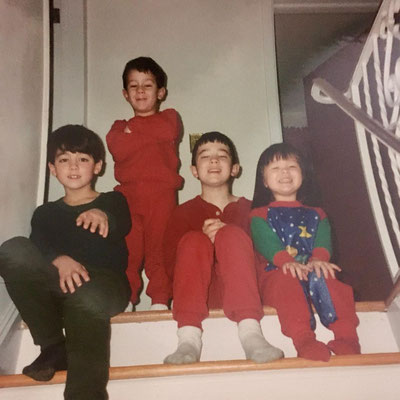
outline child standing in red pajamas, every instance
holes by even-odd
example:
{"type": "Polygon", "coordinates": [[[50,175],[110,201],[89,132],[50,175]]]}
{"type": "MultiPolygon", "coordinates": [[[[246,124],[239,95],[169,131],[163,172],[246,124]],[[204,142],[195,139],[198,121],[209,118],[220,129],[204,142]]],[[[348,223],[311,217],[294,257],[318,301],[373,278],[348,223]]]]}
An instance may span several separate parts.
{"type": "Polygon", "coordinates": [[[282,143],[273,145],[263,152],[258,163],[255,189],[251,215],[251,228],[253,241],[261,260],[258,266],[259,287],[263,303],[276,308],[283,333],[292,338],[299,357],[314,360],[328,361],[332,352],[339,355],[361,353],[356,329],[359,321],[356,315],[353,295],[351,287],[335,279],[335,271],[340,271],[339,267],[329,262],[332,253],[329,221],[322,209],[304,205],[301,200],[306,202],[309,179],[302,156],[295,148],[287,144],[282,143]],[[327,345],[317,340],[314,332],[315,324],[311,303],[318,312],[321,322],[334,333],[334,338],[327,345]]]}
{"type": "Polygon", "coordinates": [[[159,108],[166,95],[167,76],[160,66],[150,57],[140,57],[127,62],[123,74],[123,95],[134,111],[134,117],[129,120],[116,120],[106,138],[107,144],[115,163],[115,178],[121,184],[114,188],[124,194],[130,207],[132,222],[132,229],[126,239],[129,251],[129,262],[127,272],[132,291],[131,303],[138,303],[138,293],[141,287],[141,279],[140,272],[143,260],[145,260],[145,272],[149,280],[146,292],[152,300],[151,309],[156,310],[166,309],[171,296],[169,283],[163,267],[162,254],[162,243],[165,227],[177,200],[176,192],[181,186],[183,181],[177,172],[179,164],[177,153],[177,146],[181,131],[180,122],[177,112],[171,108],[160,112],[159,108]]]}
{"type": "Polygon", "coordinates": [[[201,352],[202,321],[207,317],[209,308],[223,308],[227,317],[238,323],[239,337],[247,358],[257,362],[267,362],[283,357],[282,351],[270,345],[263,336],[259,322],[263,316],[263,312],[257,288],[254,254],[251,240],[248,234],[249,223],[250,201],[242,197],[236,197],[230,191],[232,179],[239,173],[240,168],[235,147],[229,138],[218,132],[211,132],[203,134],[195,145],[193,150],[191,171],[201,184],[201,195],[177,207],[172,214],[165,235],[165,255],[166,269],[173,283],[173,315],[178,324],[178,350],[165,358],[164,363],[177,364],[190,363],[199,361],[201,352]]]}

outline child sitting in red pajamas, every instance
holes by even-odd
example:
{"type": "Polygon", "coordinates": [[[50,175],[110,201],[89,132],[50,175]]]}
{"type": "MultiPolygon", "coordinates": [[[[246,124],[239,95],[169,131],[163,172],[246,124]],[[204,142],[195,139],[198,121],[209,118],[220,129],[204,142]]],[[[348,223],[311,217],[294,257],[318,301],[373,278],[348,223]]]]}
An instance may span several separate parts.
{"type": "Polygon", "coordinates": [[[271,146],[261,154],[257,168],[256,182],[251,215],[251,228],[254,245],[260,254],[261,261],[258,266],[259,287],[263,303],[276,308],[283,333],[292,339],[299,357],[313,360],[328,361],[332,352],[339,355],[360,354],[360,347],[356,330],[358,323],[351,287],[335,279],[335,271],[340,271],[339,267],[329,262],[332,251],[329,222],[323,210],[305,205],[299,201],[307,202],[310,177],[306,170],[304,160],[296,148],[284,143],[271,146]],[[317,340],[314,332],[315,322],[311,307],[312,302],[323,324],[334,333],[334,338],[327,345],[317,340]]]}
{"type": "Polygon", "coordinates": [[[203,134],[195,145],[193,150],[191,171],[201,184],[201,195],[177,207],[172,214],[165,235],[165,255],[166,269],[173,282],[173,315],[178,324],[178,348],[174,353],[166,357],[164,363],[177,364],[199,362],[201,351],[202,321],[207,317],[209,308],[222,308],[228,318],[238,323],[239,337],[247,358],[257,362],[267,362],[283,357],[283,352],[269,344],[262,334],[259,321],[264,316],[257,288],[254,254],[251,240],[248,234],[249,223],[250,201],[242,197],[236,197],[230,192],[232,179],[239,173],[240,168],[235,147],[229,138],[218,132],[211,132],[203,134]]]}
{"type": "Polygon", "coordinates": [[[142,284],[140,273],[143,260],[145,258],[145,272],[149,280],[146,292],[152,300],[151,309],[168,309],[167,304],[171,297],[168,281],[164,271],[162,259],[162,243],[164,231],[169,217],[176,204],[176,192],[181,186],[183,181],[177,172],[179,161],[177,154],[177,144],[181,132],[179,116],[173,108],[159,112],[159,108],[166,95],[167,76],[160,66],[150,57],[140,57],[127,62],[123,74],[123,95],[134,111],[134,117],[129,120],[116,120],[106,138],[107,144],[115,163],[115,178],[120,184],[115,189],[123,193],[127,200],[131,211],[132,229],[126,239],[129,251],[129,262],[127,272],[132,291],[131,303],[135,304],[138,300],[138,293],[142,284]]]}

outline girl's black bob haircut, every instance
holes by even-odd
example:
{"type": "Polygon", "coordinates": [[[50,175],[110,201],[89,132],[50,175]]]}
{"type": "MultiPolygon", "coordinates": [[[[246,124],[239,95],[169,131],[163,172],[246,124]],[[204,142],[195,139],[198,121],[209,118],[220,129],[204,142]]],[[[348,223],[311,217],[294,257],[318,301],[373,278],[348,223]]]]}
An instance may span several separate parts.
{"type": "Polygon", "coordinates": [[[293,157],[299,164],[302,174],[302,184],[297,193],[297,200],[301,201],[303,204],[311,206],[316,205],[317,196],[313,176],[312,168],[309,162],[297,148],[287,143],[280,143],[269,146],[261,155],[257,165],[255,185],[252,206],[254,208],[265,206],[275,200],[270,189],[265,187],[263,176],[265,167],[270,163],[276,159],[288,159],[293,157]]]}
{"type": "Polygon", "coordinates": [[[103,169],[105,162],[105,147],[100,137],[96,133],[81,125],[66,125],[57,129],[51,133],[48,138],[47,149],[47,154],[48,162],[54,164],[57,152],[59,151],[64,152],[68,151],[74,153],[78,152],[87,154],[93,157],[95,163],[102,161],[103,163],[103,169]]]}

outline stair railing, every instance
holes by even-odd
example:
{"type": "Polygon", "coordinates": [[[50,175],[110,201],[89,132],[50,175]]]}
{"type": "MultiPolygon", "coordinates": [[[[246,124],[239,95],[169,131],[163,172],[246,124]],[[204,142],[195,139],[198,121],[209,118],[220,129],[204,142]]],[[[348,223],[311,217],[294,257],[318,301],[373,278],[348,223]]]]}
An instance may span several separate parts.
{"type": "Polygon", "coordinates": [[[354,120],[359,150],[370,201],[388,268],[395,283],[394,290],[385,303],[391,302],[400,292],[400,274],[399,263],[395,253],[400,254],[400,229],[395,204],[400,204],[400,44],[400,0],[383,0],[354,71],[348,90],[343,94],[323,79],[314,80],[311,95],[317,101],[324,104],[336,104],[354,120]],[[377,172],[378,178],[374,177],[374,165],[377,172]]]}

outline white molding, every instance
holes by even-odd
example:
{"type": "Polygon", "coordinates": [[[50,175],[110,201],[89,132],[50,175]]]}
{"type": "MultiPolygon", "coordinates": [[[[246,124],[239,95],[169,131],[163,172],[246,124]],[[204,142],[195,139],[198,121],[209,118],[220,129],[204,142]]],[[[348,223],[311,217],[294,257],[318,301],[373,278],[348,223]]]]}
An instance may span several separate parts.
{"type": "Polygon", "coordinates": [[[50,29],[49,6],[49,0],[42,0],[43,8],[42,7],[43,28],[43,75],[42,98],[42,114],[41,127],[40,152],[38,182],[36,201],[37,207],[43,203],[44,197],[46,174],[47,164],[46,166],[47,153],[46,149],[47,147],[48,129],[49,125],[50,87],[50,29]]]}
{"type": "Polygon", "coordinates": [[[366,13],[377,12],[381,1],[375,0],[360,1],[346,0],[342,1],[324,0],[325,1],[317,0],[298,1],[288,0],[274,0],[274,10],[275,14],[285,14],[308,13],[366,13]]]}
{"type": "Polygon", "coordinates": [[[11,328],[13,324],[19,313],[18,312],[14,304],[10,301],[5,310],[2,310],[2,312],[0,316],[0,345],[1,345],[11,328]]]}
{"type": "Polygon", "coordinates": [[[262,7],[263,36],[264,56],[265,80],[266,93],[267,109],[266,117],[270,135],[269,144],[277,143],[282,141],[282,127],[280,113],[279,97],[276,60],[275,35],[274,21],[273,0],[262,0],[262,7]]]}

